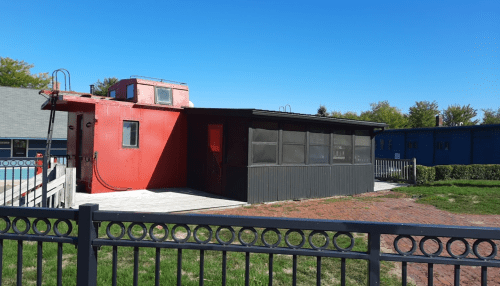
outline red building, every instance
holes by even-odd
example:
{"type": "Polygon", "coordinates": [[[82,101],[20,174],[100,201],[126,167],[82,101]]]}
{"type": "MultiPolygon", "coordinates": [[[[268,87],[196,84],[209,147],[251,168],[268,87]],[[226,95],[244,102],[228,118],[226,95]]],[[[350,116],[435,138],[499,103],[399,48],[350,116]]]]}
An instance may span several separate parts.
{"type": "MultiPolygon", "coordinates": [[[[99,193],[130,189],[186,187],[186,168],[187,128],[186,116],[181,110],[189,105],[189,88],[185,85],[139,79],[126,79],[117,83],[110,88],[110,98],[71,92],[60,92],[56,110],[68,112],[68,133],[67,152],[70,164],[76,168],[78,182],[88,193],[99,193]]],[[[49,109],[49,103],[42,108],[49,109]]]]}
{"type": "MultiPolygon", "coordinates": [[[[78,183],[86,192],[95,193],[141,189],[188,187],[252,203],[259,202],[354,194],[373,191],[374,181],[374,143],[375,129],[384,129],[386,124],[291,113],[249,109],[221,109],[189,108],[189,90],[186,84],[161,82],[141,79],[126,79],[118,82],[109,89],[109,96],[104,97],[81,93],[59,91],[56,110],[68,112],[68,147],[69,163],[76,168],[78,183]]],[[[50,109],[48,100],[41,108],[50,109]]]]}

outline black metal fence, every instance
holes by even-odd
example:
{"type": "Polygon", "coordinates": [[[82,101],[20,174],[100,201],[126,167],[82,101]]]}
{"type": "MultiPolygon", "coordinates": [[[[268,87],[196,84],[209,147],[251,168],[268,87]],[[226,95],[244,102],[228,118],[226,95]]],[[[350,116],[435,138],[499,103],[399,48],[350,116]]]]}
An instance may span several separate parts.
{"type": "MultiPolygon", "coordinates": [[[[48,265],[45,261],[44,250],[47,244],[57,244],[56,273],[57,284],[95,285],[103,272],[98,270],[98,254],[102,252],[101,247],[111,247],[111,263],[104,273],[111,273],[109,282],[98,281],[104,285],[121,283],[139,285],[139,275],[149,275],[149,284],[160,285],[160,278],[168,273],[160,271],[161,249],[177,249],[176,265],[169,270],[177,274],[177,285],[183,284],[183,251],[187,249],[198,251],[199,274],[197,284],[205,285],[205,263],[214,264],[204,259],[207,251],[222,253],[216,264],[220,265],[221,285],[227,285],[230,274],[227,270],[235,267],[228,264],[228,253],[244,253],[244,277],[241,284],[250,285],[252,280],[251,272],[253,255],[267,255],[267,283],[273,286],[276,255],[289,257],[291,283],[297,285],[297,268],[306,256],[315,258],[316,285],[330,285],[333,281],[322,281],[322,261],[335,257],[340,260],[340,278],[338,284],[345,285],[350,274],[346,270],[346,260],[367,260],[367,276],[364,282],[369,285],[380,285],[381,261],[400,262],[402,285],[407,283],[408,263],[427,264],[428,285],[434,285],[434,264],[454,265],[454,273],[438,273],[441,278],[444,274],[453,277],[456,286],[460,284],[462,266],[480,267],[478,284],[487,285],[489,267],[500,267],[497,255],[497,245],[500,238],[500,228],[466,227],[322,220],[208,215],[191,214],[187,215],[106,211],[99,211],[96,204],[80,205],[79,210],[12,207],[0,207],[0,282],[16,281],[19,286],[23,281],[23,255],[36,258],[36,275],[32,277],[41,286],[48,265]],[[133,248],[133,264],[130,268],[130,281],[117,282],[120,257],[118,248],[133,248]],[[63,245],[73,245],[77,247],[75,258],[76,270],[67,277],[63,276],[63,245]],[[7,240],[17,241],[17,253],[15,278],[5,278],[8,260],[6,245],[7,240]],[[149,274],[139,270],[139,253],[150,249],[157,250],[144,263],[155,263],[149,274]],[[35,254],[23,248],[37,243],[35,254]],[[394,251],[388,251],[387,240],[392,242],[394,251]],[[360,250],[357,244],[364,244],[365,248],[360,250]]],[[[175,257],[167,257],[170,262],[175,261],[175,257]]]]}

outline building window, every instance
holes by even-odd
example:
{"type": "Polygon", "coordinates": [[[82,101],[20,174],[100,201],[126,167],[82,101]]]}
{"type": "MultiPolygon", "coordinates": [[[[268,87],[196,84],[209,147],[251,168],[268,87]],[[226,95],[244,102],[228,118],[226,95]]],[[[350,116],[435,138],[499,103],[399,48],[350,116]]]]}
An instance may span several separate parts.
{"type": "Polygon", "coordinates": [[[27,157],[27,140],[23,140],[15,139],[13,141],[13,157],[27,157]]]}
{"type": "Polygon", "coordinates": [[[311,132],[309,134],[309,164],[329,164],[330,142],[330,134],[311,132]]]}
{"type": "Polygon", "coordinates": [[[252,131],[252,164],[277,164],[278,144],[278,130],[272,130],[260,128],[254,128],[252,131]]]}
{"type": "Polygon", "coordinates": [[[355,133],[355,163],[371,163],[371,138],[368,130],[356,130],[355,133]]]}
{"type": "Polygon", "coordinates": [[[137,148],[138,147],[139,135],[139,122],[135,121],[123,121],[123,147],[133,147],[137,148]]]}
{"type": "Polygon", "coordinates": [[[127,88],[126,99],[129,100],[134,98],[134,87],[135,85],[133,84],[131,84],[127,86],[127,88]]]}
{"type": "Polygon", "coordinates": [[[157,104],[172,105],[172,90],[171,88],[161,87],[156,87],[155,90],[155,94],[156,102],[157,104]]]}
{"type": "Polygon", "coordinates": [[[332,160],[334,164],[345,163],[352,164],[352,136],[344,130],[334,131],[333,137],[333,141],[332,160]]]}
{"type": "Polygon", "coordinates": [[[288,164],[305,164],[305,151],[306,133],[303,131],[297,131],[283,130],[283,163],[288,164]]]}
{"type": "Polygon", "coordinates": [[[112,90],[109,92],[109,96],[112,98],[116,98],[116,91],[114,90],[112,90]]]}

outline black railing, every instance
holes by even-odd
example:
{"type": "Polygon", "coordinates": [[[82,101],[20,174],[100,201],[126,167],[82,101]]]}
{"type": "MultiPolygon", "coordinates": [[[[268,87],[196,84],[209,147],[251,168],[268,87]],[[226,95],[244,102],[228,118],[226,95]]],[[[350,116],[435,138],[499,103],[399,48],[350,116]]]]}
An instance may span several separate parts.
{"type": "MultiPolygon", "coordinates": [[[[401,262],[402,276],[402,285],[406,285],[408,268],[408,263],[427,263],[428,275],[428,285],[433,285],[435,264],[454,265],[454,273],[442,273],[438,275],[453,275],[456,286],[460,284],[461,266],[472,266],[481,267],[480,276],[481,285],[487,285],[488,267],[500,267],[500,262],[497,258],[497,245],[500,238],[500,228],[469,227],[321,220],[211,215],[180,215],[161,213],[147,213],[99,211],[98,205],[86,204],[75,210],[38,208],[0,207],[0,265],[6,266],[6,240],[17,240],[17,271],[15,277],[0,276],[0,282],[8,279],[17,281],[17,285],[21,285],[23,278],[23,254],[29,257],[29,251],[24,248],[24,241],[37,242],[36,255],[36,281],[39,286],[50,273],[43,270],[47,267],[42,258],[45,243],[57,244],[56,272],[57,284],[97,285],[98,277],[98,253],[102,253],[101,247],[112,247],[110,258],[112,262],[107,271],[111,271],[110,282],[100,282],[106,284],[139,284],[139,277],[144,270],[139,271],[140,252],[149,249],[157,249],[152,257],[147,257],[147,261],[141,260],[141,264],[155,262],[147,268],[155,272],[148,274],[150,284],[154,277],[155,285],[160,285],[160,278],[168,273],[160,271],[161,249],[177,249],[177,259],[176,272],[177,285],[183,284],[183,250],[200,251],[196,260],[199,265],[198,285],[204,285],[206,264],[214,264],[206,259],[206,251],[221,253],[219,264],[222,285],[230,284],[228,270],[228,253],[244,253],[244,284],[248,286],[252,282],[251,260],[259,255],[267,255],[267,283],[273,286],[276,255],[291,256],[291,284],[295,285],[298,280],[298,260],[303,261],[304,257],[316,257],[316,285],[322,285],[322,259],[336,258],[340,260],[340,285],[345,285],[350,273],[346,273],[346,263],[350,260],[367,260],[367,276],[364,283],[370,285],[380,285],[381,261],[401,262]],[[118,281],[119,255],[118,248],[133,248],[133,264],[130,281],[118,281]],[[75,272],[63,275],[63,244],[77,246],[75,272]],[[388,245],[383,246],[388,240],[392,242],[395,251],[387,251],[388,245]],[[365,243],[364,248],[357,245],[365,243]]],[[[174,257],[168,256],[167,260],[173,264],[174,257]]],[[[332,281],[325,281],[326,286],[332,281]]]]}

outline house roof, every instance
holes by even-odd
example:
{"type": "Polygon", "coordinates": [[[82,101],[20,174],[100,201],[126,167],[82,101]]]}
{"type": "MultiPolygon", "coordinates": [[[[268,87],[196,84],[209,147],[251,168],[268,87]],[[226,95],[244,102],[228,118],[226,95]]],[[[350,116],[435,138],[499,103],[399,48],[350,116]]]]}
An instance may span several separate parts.
{"type": "MultiPolygon", "coordinates": [[[[0,138],[38,138],[42,139],[47,137],[50,112],[41,110],[41,106],[47,99],[39,94],[39,90],[23,88],[17,88],[0,86],[0,97],[2,101],[0,105],[0,138]]],[[[53,131],[53,139],[65,139],[67,136],[67,113],[56,112],[55,123],[53,131]]]]}
{"type": "Polygon", "coordinates": [[[209,108],[186,108],[185,111],[189,114],[207,115],[224,116],[247,117],[267,119],[283,119],[295,121],[303,121],[323,123],[333,123],[335,124],[368,127],[375,128],[386,128],[388,125],[384,123],[372,122],[329,117],[323,117],[315,115],[301,114],[297,113],[274,111],[255,109],[231,109],[209,108]]]}

